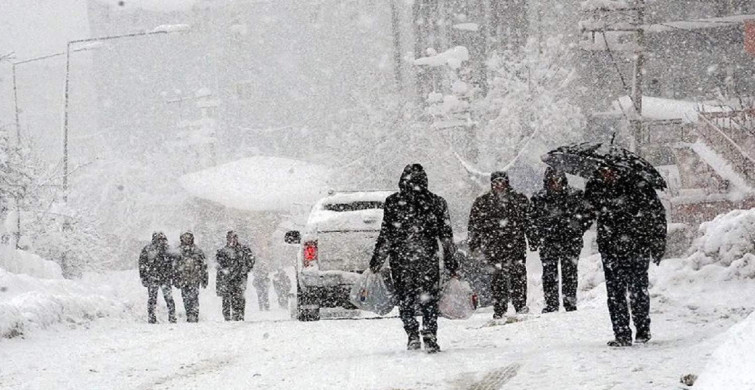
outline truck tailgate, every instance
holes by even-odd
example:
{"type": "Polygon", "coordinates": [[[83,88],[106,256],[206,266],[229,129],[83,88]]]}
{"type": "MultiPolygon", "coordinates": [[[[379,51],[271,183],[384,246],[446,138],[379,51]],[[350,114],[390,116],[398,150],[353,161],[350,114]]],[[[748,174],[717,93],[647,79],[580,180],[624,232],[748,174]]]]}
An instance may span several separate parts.
{"type": "Polygon", "coordinates": [[[379,230],[361,230],[357,231],[352,230],[348,231],[322,231],[318,232],[318,260],[320,270],[327,271],[331,270],[353,272],[357,271],[361,272],[368,268],[369,264],[379,232],[379,230]]]}

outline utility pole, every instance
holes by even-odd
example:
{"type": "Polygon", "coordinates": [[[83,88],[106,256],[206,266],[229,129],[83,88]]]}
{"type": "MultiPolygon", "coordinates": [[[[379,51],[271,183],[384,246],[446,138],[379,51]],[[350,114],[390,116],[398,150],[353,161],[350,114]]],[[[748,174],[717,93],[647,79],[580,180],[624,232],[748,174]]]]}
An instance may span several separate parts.
{"type": "Polygon", "coordinates": [[[396,4],[396,0],[390,0],[391,18],[393,40],[394,52],[394,72],[399,93],[403,93],[402,55],[401,44],[401,30],[399,10],[396,4]]]}
{"type": "Polygon", "coordinates": [[[644,56],[644,30],[643,26],[644,22],[644,8],[645,4],[644,0],[636,0],[636,11],[634,24],[636,28],[635,35],[635,40],[636,44],[632,93],[634,106],[636,115],[632,124],[632,138],[631,151],[640,153],[639,148],[643,126],[642,119],[642,106],[643,90],[642,86],[643,80],[644,56]]]}
{"type": "Polygon", "coordinates": [[[607,1],[582,7],[589,15],[580,22],[583,38],[580,42],[580,48],[587,51],[603,51],[607,53],[607,57],[613,64],[620,78],[625,91],[632,103],[634,109],[631,117],[628,117],[630,128],[630,151],[639,152],[643,126],[642,120],[643,74],[645,58],[645,38],[644,27],[645,0],[635,0],[630,4],[617,1],[607,0],[607,1]],[[627,84],[613,52],[631,52],[634,60],[631,87],[627,84]],[[635,35],[633,42],[620,43],[618,38],[630,33],[635,35]],[[630,20],[629,15],[633,15],[630,20]]]}

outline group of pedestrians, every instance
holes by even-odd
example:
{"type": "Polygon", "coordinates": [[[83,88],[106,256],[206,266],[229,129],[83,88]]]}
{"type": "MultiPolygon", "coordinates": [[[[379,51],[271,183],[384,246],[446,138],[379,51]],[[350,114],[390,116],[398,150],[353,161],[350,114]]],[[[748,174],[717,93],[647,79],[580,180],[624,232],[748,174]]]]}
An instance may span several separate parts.
{"type": "MultiPolygon", "coordinates": [[[[470,211],[468,241],[472,256],[492,267],[491,289],[494,303],[493,318],[498,319],[505,315],[510,300],[516,313],[528,313],[526,256],[527,246],[533,251],[539,251],[543,267],[544,313],[559,311],[559,284],[564,309],[571,312],[577,309],[578,262],[586,230],[597,220],[598,248],[602,258],[608,295],[608,307],[615,336],[608,346],[632,346],[629,305],[636,332],[633,342],[644,343],[650,339],[648,268],[651,261],[659,263],[665,250],[666,230],[665,211],[653,187],[637,177],[606,165],[600,166],[589,180],[584,192],[570,186],[564,173],[549,167],[545,172],[543,188],[530,199],[511,188],[507,172],[491,173],[491,190],[475,200],[470,211]]],[[[440,350],[437,340],[438,301],[440,289],[439,241],[442,247],[444,267],[455,278],[459,267],[446,200],[429,191],[427,176],[421,164],[410,164],[403,170],[399,183],[399,191],[385,199],[383,223],[369,268],[377,273],[386,261],[390,261],[391,276],[398,296],[400,316],[408,337],[407,349],[420,349],[423,342],[426,351],[432,353],[440,350]],[[415,316],[422,314],[422,332],[415,316]]]]}
{"type": "MultiPolygon", "coordinates": [[[[152,235],[152,242],[144,247],[139,258],[139,272],[142,284],[148,291],[148,323],[157,323],[155,312],[158,294],[162,292],[168,311],[168,320],[172,323],[176,323],[176,309],[172,294],[172,286],[180,289],[186,314],[187,322],[198,322],[199,314],[199,290],[208,286],[209,279],[207,259],[203,251],[195,244],[194,235],[190,232],[183,233],[180,237],[180,244],[176,251],[169,248],[167,236],[161,232],[157,232],[152,235]]],[[[248,276],[255,266],[256,259],[250,247],[240,243],[237,233],[229,231],[226,236],[226,245],[216,252],[217,273],[216,278],[216,294],[222,298],[222,314],[226,321],[243,321],[246,303],[245,298],[248,276]]],[[[280,270],[276,276],[277,284],[287,289],[278,293],[287,297],[291,285],[284,271],[280,270]]]]}

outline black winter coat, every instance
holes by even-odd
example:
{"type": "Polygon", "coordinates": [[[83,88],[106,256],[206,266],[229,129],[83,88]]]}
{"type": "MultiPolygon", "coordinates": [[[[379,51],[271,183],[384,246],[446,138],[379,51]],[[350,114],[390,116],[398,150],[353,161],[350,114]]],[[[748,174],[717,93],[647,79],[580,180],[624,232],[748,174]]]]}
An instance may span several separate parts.
{"type": "Polygon", "coordinates": [[[181,245],[179,248],[179,255],[176,262],[175,284],[178,288],[195,287],[201,286],[206,287],[208,283],[208,273],[206,260],[204,252],[195,245],[181,245]]]}
{"type": "Polygon", "coordinates": [[[149,244],[142,249],[139,259],[139,272],[141,281],[144,286],[155,285],[170,285],[173,283],[174,269],[174,257],[169,254],[167,247],[163,247],[157,244],[149,244]]]}
{"type": "Polygon", "coordinates": [[[480,251],[491,262],[495,263],[507,259],[525,259],[527,246],[525,238],[529,239],[531,247],[535,247],[536,231],[529,218],[531,211],[531,205],[529,199],[525,196],[510,189],[499,195],[492,191],[485,193],[474,201],[470,214],[468,226],[469,240],[469,246],[472,251],[480,251]]]}
{"type": "Polygon", "coordinates": [[[667,227],[665,210],[657,194],[652,186],[643,181],[619,178],[614,184],[606,184],[601,179],[593,178],[586,184],[585,197],[597,214],[597,240],[600,253],[604,259],[634,260],[641,258],[650,258],[659,262],[665,251],[667,227]]]}
{"type": "Polygon", "coordinates": [[[453,233],[446,201],[441,197],[434,194],[427,189],[427,177],[419,164],[406,166],[399,183],[400,191],[389,196],[385,201],[383,222],[369,267],[374,271],[379,270],[385,261],[390,257],[391,274],[395,288],[400,295],[409,293],[417,289],[431,293],[438,289],[440,278],[439,240],[443,246],[444,267],[453,274],[459,266],[454,257],[456,249],[453,243],[453,233]]]}
{"type": "Polygon", "coordinates": [[[556,191],[545,188],[536,193],[532,198],[532,212],[531,217],[536,229],[541,258],[550,259],[565,257],[573,258],[578,257],[583,246],[583,235],[593,222],[594,215],[590,206],[585,200],[583,191],[568,186],[562,190],[556,191]]]}
{"type": "Polygon", "coordinates": [[[216,258],[217,263],[216,290],[217,295],[222,296],[227,295],[231,288],[237,286],[245,289],[247,284],[248,274],[254,268],[255,258],[250,248],[243,245],[227,246],[217,251],[216,258]]]}

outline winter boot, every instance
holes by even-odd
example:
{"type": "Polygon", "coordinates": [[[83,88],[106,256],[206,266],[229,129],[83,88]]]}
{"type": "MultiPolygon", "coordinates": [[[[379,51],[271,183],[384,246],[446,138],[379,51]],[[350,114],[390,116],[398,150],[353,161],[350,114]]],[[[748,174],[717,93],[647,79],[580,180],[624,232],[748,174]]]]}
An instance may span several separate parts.
{"type": "Polygon", "coordinates": [[[529,308],[526,306],[523,307],[517,310],[516,311],[517,314],[528,314],[529,312],[529,308]]]}
{"type": "Polygon", "coordinates": [[[428,332],[423,332],[423,339],[425,351],[430,354],[440,352],[440,347],[437,343],[437,338],[435,334],[428,332]]]}
{"type": "Polygon", "coordinates": [[[409,335],[408,340],[407,346],[407,350],[412,351],[420,350],[421,348],[421,343],[420,339],[419,334],[415,333],[409,335]]]}
{"type": "Polygon", "coordinates": [[[616,339],[610,341],[606,344],[610,347],[628,347],[632,345],[632,343],[631,339],[620,338],[616,338],[616,339]]]}
{"type": "Polygon", "coordinates": [[[553,312],[557,312],[558,310],[558,308],[556,307],[552,307],[548,306],[542,309],[542,314],[552,313],[553,312]]]}
{"type": "Polygon", "coordinates": [[[648,342],[651,338],[651,333],[648,331],[638,331],[635,337],[635,343],[644,344],[648,342]]]}

